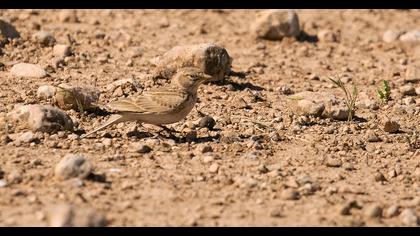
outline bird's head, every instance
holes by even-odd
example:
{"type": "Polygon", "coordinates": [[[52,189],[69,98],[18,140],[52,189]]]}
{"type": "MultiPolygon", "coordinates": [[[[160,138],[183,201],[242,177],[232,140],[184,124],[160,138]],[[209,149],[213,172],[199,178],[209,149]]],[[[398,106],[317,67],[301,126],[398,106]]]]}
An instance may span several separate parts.
{"type": "Polygon", "coordinates": [[[189,91],[196,91],[199,85],[204,82],[212,79],[212,76],[206,74],[199,69],[198,68],[190,67],[186,67],[184,68],[180,68],[175,75],[172,82],[176,84],[176,85],[189,91]]]}

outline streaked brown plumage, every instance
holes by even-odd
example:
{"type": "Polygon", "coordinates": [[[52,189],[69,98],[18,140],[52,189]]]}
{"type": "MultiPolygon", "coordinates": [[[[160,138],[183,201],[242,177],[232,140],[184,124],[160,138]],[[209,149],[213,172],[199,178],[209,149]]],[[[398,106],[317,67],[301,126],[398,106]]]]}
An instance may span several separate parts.
{"type": "Polygon", "coordinates": [[[158,125],[170,124],[178,122],[187,116],[195,105],[197,98],[197,90],[200,84],[205,81],[211,79],[211,76],[205,74],[198,69],[194,68],[180,68],[168,87],[164,87],[153,89],[135,97],[125,98],[121,98],[108,104],[107,107],[117,113],[109,121],[100,127],[80,137],[83,138],[112,125],[122,122],[133,121],[138,121],[151,124],[158,125]]]}

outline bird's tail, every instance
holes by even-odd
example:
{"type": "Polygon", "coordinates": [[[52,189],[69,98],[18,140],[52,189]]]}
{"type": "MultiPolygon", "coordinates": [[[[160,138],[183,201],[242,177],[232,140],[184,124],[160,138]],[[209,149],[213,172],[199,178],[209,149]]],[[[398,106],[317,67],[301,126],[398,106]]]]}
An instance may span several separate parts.
{"type": "Polygon", "coordinates": [[[98,128],[97,128],[90,132],[81,136],[80,137],[80,138],[84,138],[101,130],[111,125],[119,123],[125,121],[124,116],[116,114],[118,115],[113,116],[115,117],[110,118],[110,120],[98,128]]]}

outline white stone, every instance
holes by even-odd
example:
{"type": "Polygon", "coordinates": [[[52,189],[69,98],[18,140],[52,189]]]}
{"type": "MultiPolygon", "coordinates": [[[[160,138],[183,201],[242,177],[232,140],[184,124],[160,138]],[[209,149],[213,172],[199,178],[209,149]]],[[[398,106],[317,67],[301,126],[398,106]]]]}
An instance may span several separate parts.
{"type": "Polygon", "coordinates": [[[29,77],[37,78],[41,78],[46,76],[47,74],[45,70],[38,65],[25,63],[20,63],[16,64],[11,68],[10,72],[13,76],[22,77],[26,77],[31,78],[29,77]]]}
{"type": "Polygon", "coordinates": [[[54,86],[48,85],[42,85],[44,86],[40,86],[37,91],[37,97],[45,100],[53,97],[56,91],[56,88],[54,86]]]}

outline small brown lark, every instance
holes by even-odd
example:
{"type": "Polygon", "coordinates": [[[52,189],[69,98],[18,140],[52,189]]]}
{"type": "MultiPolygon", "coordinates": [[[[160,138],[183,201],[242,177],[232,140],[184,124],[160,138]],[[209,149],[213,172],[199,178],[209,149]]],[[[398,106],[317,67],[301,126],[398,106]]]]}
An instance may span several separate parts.
{"type": "Polygon", "coordinates": [[[196,68],[188,67],[179,69],[168,87],[163,87],[149,90],[138,96],[129,98],[121,98],[108,104],[107,108],[114,110],[116,114],[106,123],[100,127],[86,134],[81,136],[82,139],[111,125],[122,122],[133,121],[137,121],[160,126],[161,125],[176,123],[186,117],[194,107],[197,99],[197,90],[200,84],[213,78],[196,68]]]}

